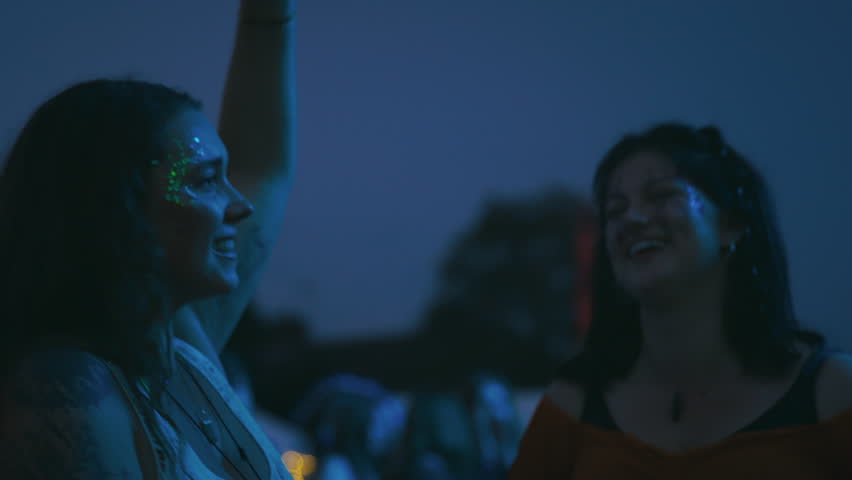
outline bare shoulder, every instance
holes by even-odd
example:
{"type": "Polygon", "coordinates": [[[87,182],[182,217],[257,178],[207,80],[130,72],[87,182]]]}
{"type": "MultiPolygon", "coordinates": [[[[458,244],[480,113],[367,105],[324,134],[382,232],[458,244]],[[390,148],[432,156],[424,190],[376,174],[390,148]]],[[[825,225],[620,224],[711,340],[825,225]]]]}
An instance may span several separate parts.
{"type": "Polygon", "coordinates": [[[826,420],[852,407],[852,353],[835,353],[828,357],[822,367],[816,379],[816,399],[818,416],[820,420],[826,420]]]}
{"type": "Polygon", "coordinates": [[[104,362],[92,354],[72,348],[55,348],[34,353],[20,363],[4,382],[0,399],[0,423],[0,478],[63,478],[76,479],[143,478],[135,452],[132,415],[110,371],[104,362]]]}
{"type": "Polygon", "coordinates": [[[564,412],[576,419],[580,418],[583,404],[584,394],[583,388],[578,384],[561,380],[555,380],[545,391],[544,396],[552,402],[564,412]]]}

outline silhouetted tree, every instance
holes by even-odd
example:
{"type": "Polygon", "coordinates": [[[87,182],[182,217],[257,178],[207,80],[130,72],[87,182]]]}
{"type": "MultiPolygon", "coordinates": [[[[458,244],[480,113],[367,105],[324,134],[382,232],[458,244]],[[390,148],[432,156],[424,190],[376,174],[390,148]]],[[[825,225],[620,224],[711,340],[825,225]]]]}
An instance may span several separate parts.
{"type": "Polygon", "coordinates": [[[285,412],[296,405],[302,394],[319,379],[342,372],[376,379],[391,389],[409,391],[463,389],[475,371],[487,370],[504,376],[513,386],[543,387],[552,377],[553,370],[564,360],[583,325],[577,321],[577,312],[583,312],[581,297],[588,291],[584,275],[577,278],[578,256],[589,257],[585,246],[594,226],[589,205],[579,196],[564,188],[554,188],[530,195],[488,200],[478,218],[454,240],[439,268],[436,294],[431,305],[424,313],[422,328],[408,336],[389,338],[375,338],[350,342],[314,343],[305,335],[304,319],[294,314],[275,321],[260,321],[251,309],[231,340],[233,348],[244,356],[255,377],[258,401],[274,411],[285,412]]]}
{"type": "Polygon", "coordinates": [[[567,355],[576,338],[577,293],[583,280],[577,278],[578,239],[593,226],[590,207],[581,197],[564,188],[553,188],[544,192],[526,196],[496,198],[488,202],[479,218],[452,245],[439,271],[437,295],[426,313],[424,333],[440,339],[451,354],[444,361],[461,365],[492,368],[516,379],[530,369],[544,369],[545,375],[567,355]]]}

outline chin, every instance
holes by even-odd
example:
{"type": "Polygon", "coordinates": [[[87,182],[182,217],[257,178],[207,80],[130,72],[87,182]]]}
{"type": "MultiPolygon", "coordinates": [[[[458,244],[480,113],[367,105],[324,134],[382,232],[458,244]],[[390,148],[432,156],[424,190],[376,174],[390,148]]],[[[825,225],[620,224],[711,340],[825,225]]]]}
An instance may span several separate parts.
{"type": "Polygon", "coordinates": [[[236,273],[223,275],[223,274],[208,277],[208,281],[204,282],[202,287],[203,291],[202,293],[205,298],[225,295],[235,290],[239,285],[239,278],[236,273]]]}
{"type": "Polygon", "coordinates": [[[219,285],[219,295],[230,293],[238,287],[240,283],[239,278],[235,272],[234,274],[221,278],[219,285]]]}
{"type": "Polygon", "coordinates": [[[640,303],[646,300],[659,299],[667,296],[676,289],[677,283],[677,279],[672,275],[657,274],[653,275],[642,275],[641,278],[633,278],[623,283],[625,290],[640,303]]]}

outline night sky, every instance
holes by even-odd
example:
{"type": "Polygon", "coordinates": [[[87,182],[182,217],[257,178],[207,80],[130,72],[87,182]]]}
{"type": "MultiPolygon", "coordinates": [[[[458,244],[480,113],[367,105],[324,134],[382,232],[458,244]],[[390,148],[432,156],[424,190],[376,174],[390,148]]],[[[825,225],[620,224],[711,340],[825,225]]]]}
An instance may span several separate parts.
{"type": "MultiPolygon", "coordinates": [[[[852,169],[852,1],[632,1],[480,0],[430,1],[380,0],[301,0],[298,15],[298,166],[287,219],[258,298],[264,312],[301,311],[309,318],[311,334],[323,340],[404,333],[415,326],[432,292],[436,264],[454,235],[474,219],[483,200],[494,194],[524,194],[556,183],[587,193],[594,165],[606,149],[623,134],[666,119],[718,124],[732,143],[762,169],[774,191],[788,248],[797,308],[804,322],[826,331],[839,346],[852,347],[852,289],[849,272],[852,262],[852,189],[848,188],[852,169]]],[[[186,89],[205,101],[209,115],[216,117],[234,30],[237,1],[151,0],[140,2],[43,0],[38,2],[4,1],[0,7],[0,57],[3,63],[0,139],[5,150],[30,112],[42,101],[70,83],[98,76],[132,75],[186,89]]]]}

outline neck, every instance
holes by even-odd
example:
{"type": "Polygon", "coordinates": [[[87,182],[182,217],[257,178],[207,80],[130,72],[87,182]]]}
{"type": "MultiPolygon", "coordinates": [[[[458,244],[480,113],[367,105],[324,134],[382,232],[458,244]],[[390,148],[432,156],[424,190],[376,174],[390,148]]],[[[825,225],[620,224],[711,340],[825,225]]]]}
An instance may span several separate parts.
{"type": "Polygon", "coordinates": [[[150,372],[152,376],[166,379],[171,377],[174,363],[173,345],[174,331],[173,313],[169,310],[165,314],[160,315],[151,322],[151,325],[145,335],[146,351],[146,362],[149,368],[145,369],[150,372]]]}
{"type": "Polygon", "coordinates": [[[695,288],[689,295],[684,292],[675,299],[667,302],[650,302],[640,305],[640,320],[642,327],[642,346],[636,369],[639,378],[650,383],[664,386],[680,391],[699,388],[739,376],[740,370],[737,360],[725,340],[722,329],[723,311],[722,288],[695,288]]]}

